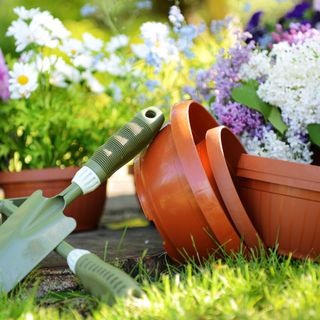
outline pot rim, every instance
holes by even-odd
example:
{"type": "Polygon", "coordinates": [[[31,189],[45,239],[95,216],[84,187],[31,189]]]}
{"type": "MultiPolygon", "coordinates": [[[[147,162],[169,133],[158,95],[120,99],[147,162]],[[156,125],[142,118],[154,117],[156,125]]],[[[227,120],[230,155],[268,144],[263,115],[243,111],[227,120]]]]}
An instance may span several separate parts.
{"type": "Polygon", "coordinates": [[[227,251],[235,250],[239,250],[242,244],[239,236],[229,220],[225,212],[213,190],[203,167],[195,144],[205,139],[205,134],[207,130],[219,125],[209,112],[202,106],[198,103],[192,100],[188,100],[175,104],[172,108],[170,116],[173,139],[182,168],[188,183],[194,195],[196,201],[213,233],[221,245],[224,245],[227,251]],[[202,129],[201,136],[194,131],[191,117],[194,112],[194,117],[199,117],[199,113],[203,115],[202,129]]]}
{"type": "Polygon", "coordinates": [[[238,177],[272,183],[286,186],[298,189],[298,188],[313,191],[320,192],[320,166],[311,165],[311,164],[298,163],[282,160],[274,159],[252,155],[246,154],[242,154],[238,163],[237,172],[238,177]]]}
{"type": "Polygon", "coordinates": [[[53,168],[35,169],[25,169],[19,172],[0,172],[0,185],[15,183],[23,183],[27,181],[31,182],[32,181],[37,181],[41,180],[46,181],[52,181],[65,179],[67,180],[73,177],[73,176],[81,167],[70,166],[72,167],[61,168],[57,167],[53,168]]]}
{"type": "Polygon", "coordinates": [[[240,199],[232,176],[236,170],[238,160],[241,154],[246,152],[244,148],[236,136],[226,126],[220,126],[207,131],[206,138],[207,155],[209,159],[210,166],[220,193],[233,222],[241,236],[243,237],[245,244],[251,248],[259,248],[263,243],[251,221],[240,199]],[[228,150],[224,149],[228,142],[228,150]]]}

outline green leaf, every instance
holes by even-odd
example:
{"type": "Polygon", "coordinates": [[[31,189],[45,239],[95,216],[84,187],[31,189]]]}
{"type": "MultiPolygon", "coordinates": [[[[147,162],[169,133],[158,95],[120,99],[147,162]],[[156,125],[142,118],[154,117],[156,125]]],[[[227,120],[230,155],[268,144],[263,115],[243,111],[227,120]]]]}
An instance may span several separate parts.
{"type": "Polygon", "coordinates": [[[286,124],[283,122],[280,111],[277,107],[272,106],[272,108],[270,114],[268,118],[269,122],[283,135],[287,128],[286,124]]]}
{"type": "Polygon", "coordinates": [[[307,127],[311,142],[316,145],[320,147],[320,124],[309,124],[307,127]]]}
{"type": "Polygon", "coordinates": [[[269,116],[271,112],[272,106],[267,103],[266,103],[258,96],[256,91],[257,89],[257,82],[255,81],[252,81],[244,83],[243,84],[237,87],[232,90],[231,95],[234,100],[235,101],[259,112],[263,115],[266,121],[267,121],[269,116]]]}
{"type": "Polygon", "coordinates": [[[216,99],[216,96],[214,95],[209,99],[208,103],[209,107],[212,103],[214,103],[216,99]]]}
{"type": "Polygon", "coordinates": [[[264,117],[265,121],[269,121],[274,127],[277,130],[282,134],[287,130],[287,125],[283,122],[280,111],[277,107],[271,105],[265,102],[258,96],[257,91],[259,85],[257,81],[251,80],[233,89],[231,93],[232,98],[237,102],[261,113],[264,117]]]}

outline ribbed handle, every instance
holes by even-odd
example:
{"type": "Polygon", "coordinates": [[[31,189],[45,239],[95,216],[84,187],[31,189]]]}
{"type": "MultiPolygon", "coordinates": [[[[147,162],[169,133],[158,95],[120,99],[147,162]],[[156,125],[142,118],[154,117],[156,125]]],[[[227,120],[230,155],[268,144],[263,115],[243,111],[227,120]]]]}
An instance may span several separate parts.
{"type": "Polygon", "coordinates": [[[80,279],[84,287],[95,296],[100,298],[110,304],[114,302],[116,297],[123,297],[130,296],[141,297],[142,291],[134,280],[128,275],[122,271],[103,261],[99,257],[91,253],[82,256],[78,261],[75,268],[75,272],[80,279]]]}
{"type": "Polygon", "coordinates": [[[137,113],[135,117],[106,141],[104,145],[100,146],[91,158],[84,166],[88,167],[93,170],[100,180],[102,182],[115,172],[115,171],[128,162],[150,143],[162,126],[164,119],[162,112],[157,107],[149,107],[137,113]]]}

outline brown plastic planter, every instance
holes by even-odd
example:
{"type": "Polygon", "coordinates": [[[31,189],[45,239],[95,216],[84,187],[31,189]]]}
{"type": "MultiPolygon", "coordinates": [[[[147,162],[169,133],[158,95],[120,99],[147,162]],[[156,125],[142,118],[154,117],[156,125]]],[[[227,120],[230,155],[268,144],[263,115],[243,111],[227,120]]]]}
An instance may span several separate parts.
{"type": "Polygon", "coordinates": [[[210,167],[209,173],[215,181],[217,185],[222,198],[230,216],[230,218],[247,246],[251,248],[258,248],[262,243],[255,228],[252,223],[239,197],[235,184],[235,177],[234,172],[236,172],[238,162],[241,154],[246,152],[245,150],[240,142],[232,132],[226,126],[221,126],[208,130],[206,135],[206,139],[199,145],[198,149],[206,149],[206,155],[203,151],[203,157],[207,156],[210,167]]]}
{"type": "Polygon", "coordinates": [[[316,258],[320,256],[320,167],[316,166],[296,163],[248,155],[243,154],[239,160],[237,173],[239,190],[241,198],[252,221],[257,229],[265,244],[269,247],[274,247],[277,243],[279,253],[285,255],[292,254],[293,257],[300,258],[316,258]]]}
{"type": "Polygon", "coordinates": [[[193,101],[184,101],[173,106],[171,112],[171,123],[162,129],[145,153],[136,159],[134,169],[136,188],[139,199],[145,214],[149,219],[153,220],[164,241],[164,246],[170,256],[179,261],[183,260],[188,256],[195,256],[206,257],[218,248],[218,243],[224,246],[227,252],[240,250],[241,242],[240,238],[226,215],[224,206],[214,181],[209,181],[196,146],[201,141],[205,138],[206,131],[218,125],[212,116],[200,105],[193,101]]]}
{"type": "MultiPolygon", "coordinates": [[[[69,185],[74,175],[79,169],[78,167],[70,167],[63,169],[57,168],[53,168],[29,170],[23,170],[17,173],[0,172],[0,186],[4,191],[6,199],[7,198],[25,197],[31,195],[35,190],[42,189],[45,196],[50,197],[56,195],[69,185]]],[[[83,231],[97,228],[99,221],[101,217],[106,199],[106,185],[105,183],[93,192],[78,198],[65,210],[65,214],[75,218],[77,222],[77,226],[76,231],[83,231]]]]}

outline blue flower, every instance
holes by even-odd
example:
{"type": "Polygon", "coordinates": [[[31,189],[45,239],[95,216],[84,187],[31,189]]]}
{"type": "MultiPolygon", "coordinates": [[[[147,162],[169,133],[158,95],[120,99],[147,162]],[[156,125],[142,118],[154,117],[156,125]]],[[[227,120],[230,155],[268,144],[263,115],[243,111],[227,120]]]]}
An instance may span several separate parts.
{"type": "Polygon", "coordinates": [[[145,83],[145,84],[149,91],[153,92],[156,87],[159,86],[160,82],[159,84],[159,81],[155,80],[147,80],[145,83]]]}
{"type": "Polygon", "coordinates": [[[136,8],[141,9],[151,9],[152,7],[152,1],[150,0],[146,0],[144,1],[138,1],[136,4],[136,8]]]}
{"type": "Polygon", "coordinates": [[[94,14],[95,12],[96,14],[97,8],[98,7],[89,4],[85,4],[85,5],[81,7],[80,12],[83,17],[87,17],[94,14]]]}

